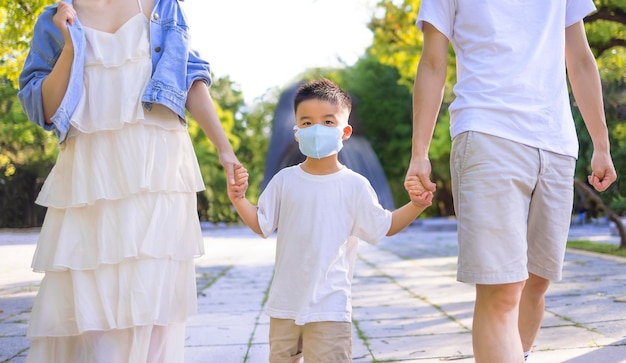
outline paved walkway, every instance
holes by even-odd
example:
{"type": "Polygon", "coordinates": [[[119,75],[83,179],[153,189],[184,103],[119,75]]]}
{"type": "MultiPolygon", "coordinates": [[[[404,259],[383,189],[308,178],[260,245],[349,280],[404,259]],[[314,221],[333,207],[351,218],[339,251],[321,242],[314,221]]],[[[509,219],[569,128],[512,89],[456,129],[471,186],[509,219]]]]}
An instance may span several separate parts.
{"type": "MultiPolygon", "coordinates": [[[[423,363],[448,361],[473,362],[470,333],[474,293],[474,287],[455,281],[456,255],[456,232],[450,228],[450,223],[427,220],[375,246],[364,244],[360,247],[353,289],[354,320],[353,351],[354,362],[416,362],[423,363]]],[[[262,240],[244,228],[212,228],[205,230],[207,255],[197,260],[197,279],[199,295],[199,313],[188,320],[185,363],[266,363],[268,353],[268,319],[262,311],[273,270],[274,238],[262,240]]],[[[553,284],[547,295],[545,320],[528,363],[611,363],[626,362],[626,305],[621,298],[626,297],[626,259],[604,257],[593,254],[568,251],[566,258],[563,281],[553,284]]],[[[32,272],[29,267],[37,235],[37,230],[14,232],[4,230],[0,235],[0,362],[23,363],[29,344],[25,332],[30,310],[41,276],[32,272]]],[[[571,237],[591,238],[617,243],[606,228],[575,227],[570,233],[571,237]]]]}

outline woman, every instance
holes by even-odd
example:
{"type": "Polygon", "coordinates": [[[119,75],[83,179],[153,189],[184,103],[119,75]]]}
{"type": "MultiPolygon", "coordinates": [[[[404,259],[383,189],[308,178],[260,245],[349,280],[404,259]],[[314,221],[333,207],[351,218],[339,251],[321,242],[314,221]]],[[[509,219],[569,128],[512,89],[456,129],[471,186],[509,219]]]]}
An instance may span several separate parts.
{"type": "Polygon", "coordinates": [[[197,309],[194,258],[203,254],[203,242],[196,209],[196,193],[204,188],[198,165],[187,130],[184,109],[188,110],[218,150],[220,161],[231,181],[234,166],[239,164],[218,118],[207,88],[211,81],[208,63],[189,49],[186,20],[177,0],[68,0],[46,8],[36,23],[32,45],[21,75],[19,98],[31,121],[55,132],[60,140],[59,156],[36,201],[48,208],[33,261],[33,269],[45,273],[33,307],[27,335],[33,341],[26,362],[183,362],[186,317],[197,309]]]}

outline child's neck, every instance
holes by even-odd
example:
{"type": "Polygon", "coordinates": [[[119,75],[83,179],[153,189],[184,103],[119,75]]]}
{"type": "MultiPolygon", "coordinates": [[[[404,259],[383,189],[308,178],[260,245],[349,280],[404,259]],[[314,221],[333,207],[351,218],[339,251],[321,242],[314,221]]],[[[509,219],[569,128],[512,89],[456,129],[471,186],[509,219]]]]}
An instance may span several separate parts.
{"type": "Polygon", "coordinates": [[[338,160],[338,154],[333,155],[319,159],[308,157],[306,159],[301,165],[301,168],[306,172],[310,174],[319,175],[324,175],[331,174],[337,172],[343,168],[343,166],[338,160]]]}

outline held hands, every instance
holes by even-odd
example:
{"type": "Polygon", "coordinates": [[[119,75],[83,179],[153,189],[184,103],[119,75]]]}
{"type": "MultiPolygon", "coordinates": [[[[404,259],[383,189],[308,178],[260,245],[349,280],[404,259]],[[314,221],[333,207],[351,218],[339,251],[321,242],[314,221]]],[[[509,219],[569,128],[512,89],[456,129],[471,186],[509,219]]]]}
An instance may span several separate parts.
{"type": "Polygon", "coordinates": [[[241,166],[241,164],[238,160],[234,153],[230,150],[227,152],[222,152],[218,154],[219,159],[220,163],[224,169],[227,177],[227,184],[235,184],[235,173],[234,171],[237,166],[241,166]]]}
{"type": "Polygon", "coordinates": [[[405,179],[404,187],[408,192],[412,202],[417,206],[422,207],[430,206],[432,203],[433,194],[436,189],[436,184],[430,180],[431,166],[430,162],[428,158],[421,158],[413,156],[410,163],[405,179]]]}
{"type": "Polygon", "coordinates": [[[597,191],[601,192],[606,190],[617,178],[616,172],[609,153],[597,153],[594,151],[591,161],[592,174],[588,176],[588,181],[597,191]]]}
{"type": "Polygon", "coordinates": [[[234,166],[234,183],[227,182],[227,188],[229,199],[234,203],[239,200],[245,199],[245,193],[248,187],[248,181],[249,175],[246,168],[239,164],[234,166]]]}
{"type": "Polygon", "coordinates": [[[433,197],[433,192],[424,190],[423,186],[418,177],[413,175],[411,175],[406,177],[404,184],[405,188],[408,193],[412,203],[416,206],[421,208],[425,208],[431,205],[433,197]]]}

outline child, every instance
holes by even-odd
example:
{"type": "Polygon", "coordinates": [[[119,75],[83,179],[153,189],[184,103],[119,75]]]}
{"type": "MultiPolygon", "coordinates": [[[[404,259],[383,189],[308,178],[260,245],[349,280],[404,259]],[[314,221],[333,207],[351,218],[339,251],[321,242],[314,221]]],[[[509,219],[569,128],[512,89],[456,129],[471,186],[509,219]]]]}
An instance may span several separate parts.
{"type": "Polygon", "coordinates": [[[266,310],[270,318],[270,362],[298,362],[303,356],[307,361],[322,362],[351,362],[351,284],[359,238],[373,244],[386,235],[391,236],[406,228],[432,201],[432,193],[411,194],[412,201],[394,212],[383,209],[367,179],[339,163],[338,156],[343,141],[350,137],[352,129],[348,122],[351,106],[350,96],[330,80],[322,79],[304,84],[297,90],[294,103],[296,120],[295,137],[306,159],[302,164],[285,168],[275,175],[259,198],[258,207],[253,206],[245,197],[248,174],[243,165],[235,168],[235,185],[228,185],[229,197],[244,222],[255,232],[265,238],[277,229],[276,266],[266,310]]]}

